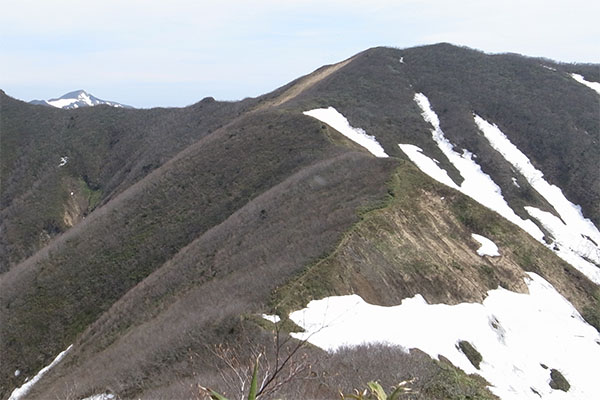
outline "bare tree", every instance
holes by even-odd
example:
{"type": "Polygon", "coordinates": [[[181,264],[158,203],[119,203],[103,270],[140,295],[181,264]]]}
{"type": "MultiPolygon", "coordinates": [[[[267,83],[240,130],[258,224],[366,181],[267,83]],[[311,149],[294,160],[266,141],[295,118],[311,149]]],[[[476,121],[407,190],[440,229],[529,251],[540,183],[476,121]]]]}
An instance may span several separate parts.
{"type": "MultiPolygon", "coordinates": [[[[274,394],[291,381],[309,374],[310,368],[306,354],[300,354],[301,348],[306,344],[308,339],[301,341],[292,340],[291,336],[282,333],[280,323],[276,323],[273,338],[273,349],[270,353],[265,346],[248,343],[237,345],[220,344],[209,350],[225,365],[218,370],[225,385],[235,390],[235,399],[256,399],[265,398],[274,394]],[[242,356],[251,352],[250,356],[242,356]]],[[[200,395],[216,400],[227,400],[224,396],[209,388],[198,385],[200,395]]]]}

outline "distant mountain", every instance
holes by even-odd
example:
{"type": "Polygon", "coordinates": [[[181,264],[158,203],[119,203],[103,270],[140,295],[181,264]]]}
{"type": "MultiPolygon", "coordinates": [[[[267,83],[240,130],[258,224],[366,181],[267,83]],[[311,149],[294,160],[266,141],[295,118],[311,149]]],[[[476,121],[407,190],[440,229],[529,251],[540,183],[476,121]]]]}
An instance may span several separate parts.
{"type": "Polygon", "coordinates": [[[107,105],[122,108],[133,108],[133,107],[115,102],[100,99],[83,90],[79,90],[70,92],[58,98],[46,100],[34,100],[30,101],[30,104],[49,106],[65,109],[73,109],[83,107],[87,107],[99,105],[107,105]]]}
{"type": "Polygon", "coordinates": [[[595,366],[600,358],[600,131],[599,65],[562,63],[510,54],[492,55],[446,43],[407,49],[373,48],[299,78],[271,93],[237,102],[220,102],[208,97],[186,108],[127,109],[114,107],[89,107],[71,112],[19,102],[0,91],[0,393],[1,399],[203,399],[201,386],[214,388],[230,398],[240,398],[258,359],[260,382],[270,382],[260,399],[339,399],[339,393],[361,393],[369,381],[379,381],[386,391],[404,381],[415,391],[399,398],[424,399],[600,399],[595,366]]]}

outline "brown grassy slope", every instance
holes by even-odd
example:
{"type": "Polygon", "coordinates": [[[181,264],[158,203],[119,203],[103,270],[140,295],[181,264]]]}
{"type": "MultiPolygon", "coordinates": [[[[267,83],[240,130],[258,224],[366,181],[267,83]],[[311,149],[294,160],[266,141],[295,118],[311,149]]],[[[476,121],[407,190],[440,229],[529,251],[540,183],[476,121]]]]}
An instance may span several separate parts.
{"type": "Polygon", "coordinates": [[[249,201],[308,165],[336,155],[345,150],[333,146],[317,123],[308,117],[281,112],[267,113],[263,112],[246,116],[195,144],[90,216],[37,254],[3,276],[0,287],[3,320],[1,324],[3,363],[12,366],[3,370],[2,385],[6,390],[18,382],[10,372],[18,367],[27,375],[42,367],[120,297],[194,239],[221,222],[249,201]]]}
{"type": "Polygon", "coordinates": [[[413,167],[407,165],[397,171],[391,184],[394,196],[387,207],[369,213],[345,235],[338,248],[327,257],[311,266],[298,278],[277,290],[272,306],[283,314],[303,307],[312,299],[319,299],[327,296],[356,293],[372,304],[397,305],[405,298],[420,294],[430,303],[482,302],[489,290],[499,286],[518,292],[525,291],[525,271],[532,271],[544,277],[566,298],[571,302],[587,320],[599,330],[598,316],[600,312],[600,289],[588,279],[521,230],[497,214],[463,195],[432,180],[413,167]],[[472,233],[482,234],[495,242],[500,248],[501,257],[482,257],[476,254],[479,244],[470,237],[472,233]]]}
{"type": "Polygon", "coordinates": [[[74,352],[37,388],[41,397],[52,395],[62,396],[64,388],[72,387],[76,381],[82,395],[106,388],[119,388],[119,393],[129,396],[197,374],[199,380],[211,375],[214,361],[205,346],[212,346],[225,341],[240,315],[267,311],[266,306],[273,290],[300,272],[305,266],[333,249],[341,233],[357,221],[356,209],[386,196],[385,182],[395,163],[390,160],[379,160],[363,153],[347,153],[308,166],[250,202],[223,222],[197,239],[124,296],[87,330],[76,343],[74,352]],[[191,354],[196,354],[193,369],[188,363],[191,354]]]}

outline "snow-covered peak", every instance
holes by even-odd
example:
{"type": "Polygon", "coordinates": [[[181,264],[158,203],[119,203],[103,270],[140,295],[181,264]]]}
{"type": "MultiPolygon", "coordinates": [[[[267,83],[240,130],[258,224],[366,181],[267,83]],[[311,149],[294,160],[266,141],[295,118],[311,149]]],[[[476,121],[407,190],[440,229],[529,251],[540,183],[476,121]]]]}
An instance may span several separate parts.
{"type": "Polygon", "coordinates": [[[70,109],[100,105],[102,104],[122,108],[131,108],[130,106],[124,105],[116,102],[103,100],[96,97],[84,90],[78,90],[76,91],[70,92],[58,98],[46,100],[37,100],[31,101],[32,104],[36,104],[50,106],[65,109],[70,109]]]}

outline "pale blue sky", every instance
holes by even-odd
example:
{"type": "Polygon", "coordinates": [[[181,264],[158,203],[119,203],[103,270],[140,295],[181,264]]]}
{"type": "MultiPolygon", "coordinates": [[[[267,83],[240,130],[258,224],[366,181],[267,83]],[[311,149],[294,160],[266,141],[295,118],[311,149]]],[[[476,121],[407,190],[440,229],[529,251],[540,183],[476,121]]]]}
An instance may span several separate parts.
{"type": "Polygon", "coordinates": [[[321,66],[342,60],[370,47],[384,45],[402,48],[445,41],[475,48],[488,52],[512,52],[570,62],[600,62],[600,2],[585,0],[496,0],[362,0],[348,1],[278,0],[228,1],[154,0],[0,0],[0,87],[10,95],[23,100],[46,99],[77,89],[84,89],[98,97],[140,107],[189,105],[209,95],[221,100],[234,100],[266,93],[321,66]]]}

